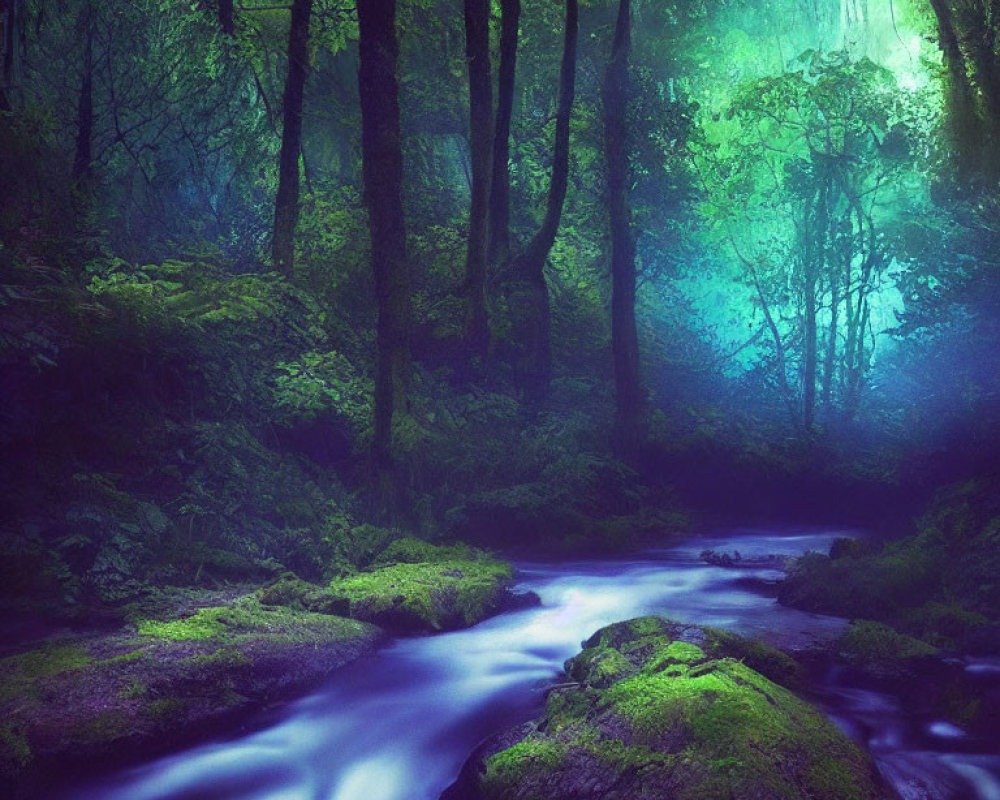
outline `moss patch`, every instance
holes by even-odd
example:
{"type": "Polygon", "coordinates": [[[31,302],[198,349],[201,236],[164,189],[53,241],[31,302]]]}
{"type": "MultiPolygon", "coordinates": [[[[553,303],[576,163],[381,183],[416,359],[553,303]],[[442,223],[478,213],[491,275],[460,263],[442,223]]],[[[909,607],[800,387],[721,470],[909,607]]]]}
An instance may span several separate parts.
{"type": "Polygon", "coordinates": [[[486,761],[486,783],[502,784],[519,779],[527,773],[538,771],[551,771],[559,766],[566,754],[567,747],[559,742],[549,740],[539,736],[531,736],[492,757],[486,761]]]}
{"type": "Polygon", "coordinates": [[[396,540],[391,543],[380,553],[375,562],[376,566],[397,563],[430,563],[452,561],[462,561],[473,560],[482,554],[464,543],[448,546],[436,545],[414,537],[405,537],[396,540]]]}
{"type": "Polygon", "coordinates": [[[200,609],[190,617],[172,621],[140,620],[137,625],[139,635],[172,641],[236,641],[246,637],[258,638],[264,636],[290,642],[308,642],[318,638],[326,640],[356,636],[364,629],[356,621],[310,612],[302,612],[283,607],[264,607],[254,596],[246,596],[230,605],[200,609]]]}
{"type": "Polygon", "coordinates": [[[268,606],[286,606],[294,609],[326,614],[345,615],[349,612],[348,604],[325,588],[300,579],[292,573],[285,573],[276,582],[261,590],[258,594],[261,604],[268,606]]]}
{"type": "Polygon", "coordinates": [[[75,645],[51,644],[20,654],[0,659],[0,704],[21,694],[41,679],[70,670],[80,669],[92,663],[93,659],[81,648],[75,645]]]}

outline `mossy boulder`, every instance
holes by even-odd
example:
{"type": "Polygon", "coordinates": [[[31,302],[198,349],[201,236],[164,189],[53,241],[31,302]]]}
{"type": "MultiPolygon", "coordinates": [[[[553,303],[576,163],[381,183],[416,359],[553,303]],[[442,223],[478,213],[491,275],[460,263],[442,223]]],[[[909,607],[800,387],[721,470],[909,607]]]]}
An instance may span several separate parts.
{"type": "Polygon", "coordinates": [[[395,563],[362,573],[332,581],[329,586],[329,592],[347,605],[351,618],[367,621],[398,632],[440,631],[470,626],[508,606],[513,599],[509,589],[513,574],[511,566],[481,553],[469,558],[455,558],[419,563],[395,563]]]}
{"type": "Polygon", "coordinates": [[[147,755],[211,734],[272,699],[293,694],[314,685],[338,667],[372,650],[384,635],[376,628],[364,622],[284,607],[266,607],[252,594],[221,605],[201,608],[183,618],[138,620],[129,630],[114,634],[59,640],[0,660],[0,797],[46,796],[51,786],[66,782],[95,765],[120,763],[137,754],[147,755]]]}
{"type": "Polygon", "coordinates": [[[763,663],[783,675],[796,672],[785,660],[738,637],[695,626],[683,626],[652,616],[605,627],[584,643],[584,650],[565,666],[573,683],[550,692],[543,718],[489,741],[467,764],[459,780],[442,798],[600,800],[683,800],[750,799],[874,800],[888,797],[870,760],[822,714],[741,659],[756,653],[763,663]]]}
{"type": "Polygon", "coordinates": [[[925,642],[898,631],[884,623],[868,620],[855,620],[834,645],[840,659],[876,677],[890,678],[903,677],[910,678],[936,672],[938,649],[925,642]]]}

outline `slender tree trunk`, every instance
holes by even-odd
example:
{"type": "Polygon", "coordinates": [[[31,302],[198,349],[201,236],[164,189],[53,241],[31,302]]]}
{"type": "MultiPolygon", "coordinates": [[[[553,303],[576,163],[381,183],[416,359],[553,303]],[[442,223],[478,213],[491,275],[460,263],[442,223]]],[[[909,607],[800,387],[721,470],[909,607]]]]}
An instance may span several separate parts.
{"type": "Polygon", "coordinates": [[[488,351],[489,337],[485,292],[491,160],[493,128],[492,123],[493,113],[489,45],[489,0],[464,0],[464,10],[469,87],[470,123],[470,155],[472,179],[466,264],[466,281],[465,288],[468,300],[465,330],[465,354],[470,364],[484,362],[488,351]]]}
{"type": "Polygon", "coordinates": [[[498,73],[498,92],[493,154],[493,166],[489,207],[489,230],[488,263],[499,264],[507,260],[510,250],[509,205],[510,176],[509,171],[510,131],[514,99],[519,22],[521,8],[520,0],[501,0],[501,15],[500,54],[498,73]]]}
{"type": "Polygon", "coordinates": [[[831,318],[827,330],[826,348],[822,389],[822,402],[825,415],[827,419],[832,418],[833,398],[833,385],[837,362],[837,343],[839,319],[840,293],[839,277],[835,269],[831,275],[830,298],[831,318]]]}
{"type": "Polygon", "coordinates": [[[377,340],[373,456],[384,497],[395,496],[392,445],[393,418],[397,413],[405,412],[410,360],[408,333],[410,318],[410,285],[407,259],[402,199],[403,169],[396,67],[399,51],[395,30],[396,0],[357,0],[359,27],[359,86],[362,122],[362,166],[365,202],[368,209],[372,259],[377,305],[377,340]]]}
{"type": "Polygon", "coordinates": [[[539,229],[515,262],[515,276],[528,287],[528,303],[525,336],[525,359],[519,378],[523,387],[526,401],[532,406],[540,405],[547,397],[551,374],[551,322],[549,294],[544,274],[544,267],[558,231],[568,185],[570,140],[570,122],[575,92],[576,50],[578,31],[578,0],[566,0],[564,43],[560,72],[559,93],[553,154],[553,165],[545,216],[539,229]]]}
{"type": "Polygon", "coordinates": [[[817,336],[816,279],[813,265],[806,265],[806,279],[804,287],[804,333],[802,385],[803,397],[803,424],[806,431],[811,431],[815,420],[817,356],[817,336]]]}
{"type": "Polygon", "coordinates": [[[93,123],[94,118],[93,103],[93,49],[94,35],[93,12],[90,0],[87,0],[82,11],[81,25],[84,44],[81,84],[78,100],[77,117],[77,133],[72,174],[77,191],[86,192],[84,186],[91,171],[92,155],[93,123]]]}
{"type": "Polygon", "coordinates": [[[275,218],[272,245],[272,257],[275,268],[284,275],[291,277],[294,269],[294,237],[299,215],[299,161],[301,145],[303,101],[304,90],[309,68],[308,41],[312,0],[293,0],[289,30],[288,65],[284,95],[282,142],[279,161],[279,182],[275,205],[275,218]]]}
{"type": "Polygon", "coordinates": [[[630,44],[630,0],[620,0],[610,59],[604,81],[603,92],[608,204],[611,236],[612,318],[612,351],[615,381],[615,412],[614,437],[616,446],[624,455],[634,454],[641,442],[644,427],[642,398],[639,378],[638,341],[635,318],[636,277],[635,272],[635,251],[628,194],[628,171],[626,113],[628,90],[628,64],[630,44]]]}
{"type": "Polygon", "coordinates": [[[235,33],[234,10],[234,0],[218,0],[218,22],[223,33],[232,37],[235,33]]]}
{"type": "Polygon", "coordinates": [[[848,421],[854,417],[860,404],[862,388],[868,370],[865,340],[865,331],[868,327],[870,322],[870,307],[867,301],[863,301],[858,310],[859,324],[859,331],[854,343],[856,351],[852,353],[852,366],[848,373],[849,377],[844,406],[844,416],[848,421]]]}

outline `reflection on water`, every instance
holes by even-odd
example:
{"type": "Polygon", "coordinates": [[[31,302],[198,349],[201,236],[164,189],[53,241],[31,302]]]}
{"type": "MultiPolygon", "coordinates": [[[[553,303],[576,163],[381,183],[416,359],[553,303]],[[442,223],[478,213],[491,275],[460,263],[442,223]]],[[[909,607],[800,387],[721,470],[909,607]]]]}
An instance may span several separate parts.
{"type": "MultiPolygon", "coordinates": [[[[772,570],[725,569],[700,562],[702,549],[739,550],[743,559],[827,549],[835,534],[785,536],[772,533],[747,532],[701,539],[627,560],[521,565],[522,588],[538,592],[543,606],[502,615],[465,631],[400,641],[338,672],[323,689],[288,705],[261,730],[238,738],[204,745],[116,774],[66,796],[66,800],[432,800],[452,782],[467,755],[483,737],[536,714],[542,705],[543,690],[589,635],[604,624],[654,612],[680,621],[718,626],[794,648],[839,633],[843,620],[788,609],[744,587],[747,576],[770,579],[772,570]]],[[[903,750],[910,737],[894,699],[856,688],[837,687],[829,692],[830,712],[847,733],[870,745],[884,773],[907,799],[1000,798],[997,757],[903,750]]],[[[940,726],[930,733],[945,741],[950,729],[940,726]]]]}

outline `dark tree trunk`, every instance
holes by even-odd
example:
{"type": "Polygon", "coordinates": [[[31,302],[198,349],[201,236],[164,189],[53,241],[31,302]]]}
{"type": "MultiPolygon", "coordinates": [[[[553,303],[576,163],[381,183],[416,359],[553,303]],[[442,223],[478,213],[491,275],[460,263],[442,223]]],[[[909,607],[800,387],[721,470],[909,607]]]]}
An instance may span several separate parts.
{"type": "Polygon", "coordinates": [[[501,13],[500,56],[498,72],[498,93],[493,155],[493,166],[489,210],[489,233],[488,262],[494,264],[503,263],[508,258],[510,250],[509,209],[509,140],[514,98],[520,9],[520,0],[501,0],[501,13]]]}
{"type": "Polygon", "coordinates": [[[977,166],[982,145],[982,125],[976,113],[973,88],[970,83],[966,59],[961,47],[952,12],[947,0],[929,0],[938,24],[938,39],[947,73],[947,96],[950,134],[957,152],[959,166],[966,168],[977,166]]]}
{"type": "Polygon", "coordinates": [[[372,263],[377,301],[377,355],[374,406],[373,459],[385,494],[390,494],[389,485],[394,483],[391,440],[394,414],[405,411],[410,359],[408,336],[410,316],[410,293],[402,199],[403,169],[396,67],[399,51],[395,30],[396,0],[357,0],[359,27],[359,85],[362,121],[362,165],[365,204],[368,208],[372,263]]]}
{"type": "Polygon", "coordinates": [[[631,226],[631,214],[628,195],[628,171],[626,113],[628,94],[628,64],[630,44],[630,0],[620,0],[612,49],[603,87],[605,142],[605,154],[607,165],[607,187],[611,237],[612,320],[612,351],[615,381],[615,412],[614,435],[616,448],[625,455],[635,454],[641,441],[644,427],[642,395],[639,378],[638,341],[635,318],[636,277],[635,272],[635,246],[631,226]]]}
{"type": "Polygon", "coordinates": [[[82,11],[81,24],[84,46],[81,81],[77,112],[77,132],[72,175],[78,191],[86,191],[83,187],[90,172],[92,157],[93,123],[94,119],[93,104],[93,51],[94,29],[91,3],[87,1],[82,11]]]}
{"type": "Polygon", "coordinates": [[[218,0],[218,22],[223,33],[232,37],[235,33],[234,12],[234,0],[218,0]]]}
{"type": "Polygon", "coordinates": [[[464,0],[464,12],[469,85],[470,117],[470,161],[472,179],[466,264],[465,288],[468,302],[465,329],[466,356],[470,364],[485,362],[489,344],[489,335],[485,295],[485,289],[492,139],[492,91],[489,46],[489,0],[464,0]]]}
{"type": "Polygon", "coordinates": [[[279,182],[275,205],[275,218],[272,245],[272,257],[275,268],[283,274],[290,277],[294,269],[294,236],[299,214],[299,161],[301,145],[303,98],[308,69],[308,41],[312,0],[293,0],[289,30],[288,65],[283,104],[283,127],[279,166],[279,182]]]}
{"type": "Polygon", "coordinates": [[[826,419],[832,418],[834,377],[837,364],[837,345],[840,299],[840,293],[839,276],[834,268],[831,275],[830,296],[831,318],[827,329],[822,388],[822,403],[826,419]]]}
{"type": "Polygon", "coordinates": [[[561,62],[552,173],[545,215],[541,226],[526,248],[516,259],[515,268],[516,279],[524,282],[528,290],[528,303],[525,336],[525,362],[520,376],[528,405],[538,405],[547,396],[551,375],[550,320],[550,302],[544,274],[544,267],[556,237],[567,190],[569,173],[570,121],[575,91],[576,51],[578,24],[578,0],[566,0],[566,10],[563,53],[561,62]]]}
{"type": "Polygon", "coordinates": [[[20,78],[24,31],[24,13],[23,0],[0,0],[0,33],[3,37],[0,41],[0,93],[0,111],[9,111],[13,109],[12,92],[19,82],[20,78]]]}
{"type": "Polygon", "coordinates": [[[984,109],[988,123],[987,132],[990,136],[995,136],[1000,125],[1000,63],[997,58],[996,50],[997,40],[997,29],[1000,24],[1000,2],[996,0],[988,0],[980,6],[980,16],[971,27],[966,37],[970,50],[975,79],[982,96],[984,109]]]}

